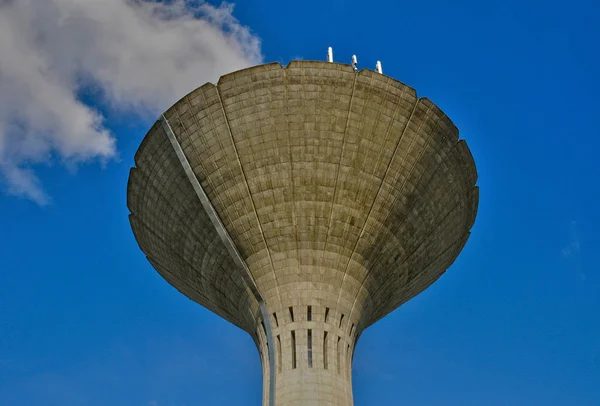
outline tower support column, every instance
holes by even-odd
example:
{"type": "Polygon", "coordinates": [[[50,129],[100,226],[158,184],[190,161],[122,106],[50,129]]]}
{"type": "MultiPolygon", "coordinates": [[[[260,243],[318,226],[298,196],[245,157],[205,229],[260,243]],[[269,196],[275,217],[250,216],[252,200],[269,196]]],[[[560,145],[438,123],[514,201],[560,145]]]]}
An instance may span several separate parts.
{"type": "Polygon", "coordinates": [[[270,312],[270,325],[274,347],[271,352],[267,340],[268,327],[262,319],[257,326],[257,343],[261,357],[263,372],[263,406],[270,405],[270,378],[275,375],[275,405],[280,406],[296,405],[300,406],[321,405],[353,406],[352,385],[352,360],[357,336],[356,325],[348,316],[334,308],[312,304],[303,304],[284,307],[270,312]],[[270,361],[270,354],[274,354],[274,361],[270,361]]]}

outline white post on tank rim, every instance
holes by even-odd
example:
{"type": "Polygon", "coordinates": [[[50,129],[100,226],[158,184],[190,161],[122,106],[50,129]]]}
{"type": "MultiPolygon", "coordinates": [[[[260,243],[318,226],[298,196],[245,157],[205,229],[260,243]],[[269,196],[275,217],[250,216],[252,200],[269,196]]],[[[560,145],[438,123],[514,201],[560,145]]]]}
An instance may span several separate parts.
{"type": "Polygon", "coordinates": [[[358,71],[357,64],[357,59],[356,55],[352,55],[352,66],[355,71],[358,71]]]}
{"type": "Polygon", "coordinates": [[[377,61],[376,66],[376,71],[381,74],[382,74],[382,66],[380,61],[377,61]]]}
{"type": "Polygon", "coordinates": [[[331,63],[333,62],[333,54],[332,47],[328,47],[328,50],[327,61],[331,63]]]}

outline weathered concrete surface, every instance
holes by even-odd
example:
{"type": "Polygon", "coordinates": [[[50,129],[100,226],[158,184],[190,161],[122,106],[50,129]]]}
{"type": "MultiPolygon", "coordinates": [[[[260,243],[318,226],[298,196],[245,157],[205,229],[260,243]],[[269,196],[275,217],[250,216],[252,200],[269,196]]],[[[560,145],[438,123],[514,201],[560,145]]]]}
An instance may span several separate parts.
{"type": "Polygon", "coordinates": [[[264,373],[264,405],[268,404],[269,360],[276,370],[276,405],[352,405],[351,362],[356,340],[364,329],[429,286],[452,264],[466,242],[479,205],[475,164],[465,142],[458,139],[458,130],[439,108],[425,98],[418,99],[413,89],[389,77],[365,69],[356,74],[349,65],[321,62],[293,61],[285,68],[278,64],[262,65],[222,76],[217,86],[207,83],[186,96],[164,113],[195,175],[248,268],[270,312],[276,359],[268,360],[267,341],[256,299],[245,282],[240,267],[235,265],[197,197],[160,123],[154,125],[137,152],[128,187],[128,203],[132,227],[140,246],[159,273],[184,294],[250,333],[260,350],[264,373]]]}

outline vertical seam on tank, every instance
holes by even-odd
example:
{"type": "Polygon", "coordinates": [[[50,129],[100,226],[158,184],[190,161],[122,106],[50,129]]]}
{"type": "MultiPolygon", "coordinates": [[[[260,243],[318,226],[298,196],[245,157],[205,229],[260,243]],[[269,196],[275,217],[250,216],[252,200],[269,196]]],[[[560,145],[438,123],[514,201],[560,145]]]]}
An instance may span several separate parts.
{"type": "MultiPolygon", "coordinates": [[[[216,92],[230,138],[236,157],[252,207],[256,217],[258,227],[265,245],[272,269],[275,284],[275,288],[280,305],[281,305],[281,299],[275,269],[269,246],[267,242],[251,191],[249,187],[249,183],[242,164],[239,155],[231,129],[228,116],[225,110],[220,92],[219,85],[215,86],[216,92]]],[[[269,351],[269,373],[270,377],[269,388],[269,406],[275,406],[275,379],[276,379],[274,367],[274,345],[269,315],[264,299],[259,295],[260,299],[259,304],[263,319],[266,326],[268,347],[269,351]]],[[[250,276],[252,275],[247,267],[250,276]]]]}
{"type": "MultiPolygon", "coordinates": [[[[426,235],[421,238],[412,251],[399,265],[401,266],[409,260],[414,254],[426,241],[429,236],[440,227],[440,226],[447,218],[451,214],[462,204],[468,205],[472,193],[478,187],[474,185],[463,194],[461,199],[438,220],[434,226],[426,235]]],[[[431,178],[428,180],[427,187],[443,163],[451,156],[451,152],[460,145],[456,143],[449,152],[446,158],[436,166],[436,168],[432,174],[431,178]]],[[[374,294],[378,292],[392,276],[393,275],[389,275],[385,282],[374,292],[374,294]]],[[[465,216],[465,222],[467,221],[470,213],[468,212],[463,213],[465,216]]],[[[470,228],[466,226],[466,233],[470,233],[470,228]]],[[[408,269],[406,270],[403,276],[407,276],[408,269]]],[[[451,246],[456,242],[454,240],[451,246]]],[[[462,233],[461,238],[465,235],[462,233]]],[[[428,268],[429,264],[424,268],[428,268]]]]}
{"type": "MultiPolygon", "coordinates": [[[[356,241],[345,268],[341,286],[337,301],[339,302],[343,285],[345,281],[349,265],[355,252],[359,242],[363,235],[371,213],[374,206],[377,201],[390,168],[391,163],[395,156],[401,141],[409,125],[418,104],[418,98],[415,102],[410,114],[402,131],[397,141],[393,152],[388,161],[385,172],[382,178],[376,195],[372,202],[359,235],[356,241]]],[[[400,109],[401,97],[404,95],[405,91],[403,90],[397,105],[392,119],[386,131],[386,140],[389,133],[400,109]]],[[[365,276],[355,296],[351,310],[350,308],[349,320],[351,320],[354,312],[355,305],[361,290],[364,286],[365,276]]]]}
{"type": "Polygon", "coordinates": [[[345,149],[347,131],[350,118],[351,111],[353,103],[356,83],[359,73],[355,71],[352,90],[348,110],[344,131],[342,142],[342,147],[337,166],[336,175],[333,194],[330,209],[328,226],[327,230],[326,239],[324,247],[323,254],[324,256],[326,254],[328,245],[330,232],[332,228],[333,214],[333,210],[335,203],[337,192],[338,183],[340,170],[345,149]]]}
{"type": "Polygon", "coordinates": [[[288,151],[290,163],[290,187],[292,191],[292,225],[293,223],[297,265],[300,266],[300,252],[298,235],[298,231],[296,209],[296,204],[294,178],[293,161],[292,148],[291,146],[292,142],[289,118],[288,82],[287,68],[283,68],[284,79],[285,99],[284,101],[285,105],[285,112],[287,133],[288,151]]]}
{"type": "MultiPolygon", "coordinates": [[[[446,219],[456,208],[462,204],[467,204],[470,195],[475,186],[464,194],[461,200],[460,200],[439,219],[431,230],[419,240],[415,247],[404,259],[398,266],[399,268],[406,263],[425,242],[430,235],[440,227],[440,226],[446,219]]],[[[385,280],[373,294],[376,295],[379,291],[395,273],[393,274],[389,274],[385,280]]],[[[437,166],[428,182],[426,186],[427,187],[437,171],[438,171],[442,164],[445,160],[437,166]]],[[[406,270],[403,276],[407,276],[408,270],[406,270]]],[[[458,144],[458,143],[450,150],[452,151],[458,144]]],[[[429,264],[424,267],[426,268],[431,264],[429,264]]],[[[468,228],[466,232],[469,232],[468,228]]],[[[448,153],[448,158],[450,155],[448,153]]],[[[451,246],[455,243],[453,242],[451,246]]],[[[413,207],[411,204],[411,208],[413,207]]],[[[468,211],[466,214],[468,215],[468,211]]],[[[442,251],[445,252],[446,250],[442,251]]]]}
{"type": "MultiPolygon", "coordinates": [[[[391,159],[388,163],[388,167],[384,176],[384,180],[381,184],[382,186],[386,176],[398,150],[399,145],[401,140],[406,132],[413,118],[420,99],[417,99],[414,106],[408,121],[397,144],[391,159]]],[[[403,191],[404,187],[410,176],[415,166],[418,162],[426,148],[427,145],[431,137],[431,134],[427,134],[426,143],[411,167],[407,176],[405,180],[402,184],[400,190],[403,191]]],[[[356,303],[356,299],[358,296],[358,294],[363,287],[366,280],[367,280],[367,275],[362,281],[358,292],[352,307],[350,310],[353,314],[356,303]]],[[[410,150],[416,141],[416,136],[410,143],[407,150],[408,152],[410,150]]],[[[427,118],[433,106],[429,106],[425,113],[425,118],[427,118]]],[[[418,128],[417,133],[418,135],[418,130],[422,127],[423,123],[421,123],[418,128]]],[[[419,176],[419,180],[423,174],[422,172],[419,176]]],[[[370,295],[373,297],[375,295],[370,295]]]]}
{"type": "MultiPolygon", "coordinates": [[[[333,215],[333,211],[336,199],[340,171],[345,150],[346,139],[351,112],[353,104],[356,84],[359,73],[354,71],[354,78],[353,83],[346,120],[342,142],[342,146],[338,162],[331,205],[329,215],[329,220],[327,230],[326,239],[323,251],[323,256],[326,256],[329,241],[329,237],[332,227],[333,215]]],[[[346,403],[348,403],[348,388],[347,380],[344,378],[344,394],[346,403]]],[[[336,308],[338,307],[339,299],[341,292],[341,284],[340,286],[340,291],[338,294],[338,300],[336,303],[336,308]]]]}
{"type": "Polygon", "coordinates": [[[258,227],[266,249],[271,265],[275,284],[275,288],[279,302],[281,305],[281,300],[278,283],[277,282],[277,275],[275,271],[274,265],[269,246],[266,240],[262,226],[249,185],[243,166],[241,162],[235,141],[232,133],[227,114],[224,108],[218,85],[216,87],[217,97],[218,97],[221,108],[232,144],[242,176],[247,191],[249,196],[251,205],[257,220],[258,227]]]}
{"type": "Polygon", "coordinates": [[[160,119],[164,129],[170,141],[172,146],[175,151],[186,174],[195,191],[197,196],[208,215],[219,236],[225,245],[236,264],[244,269],[247,281],[250,282],[248,286],[257,299],[260,297],[256,284],[245,262],[238,251],[233,241],[229,235],[220,218],[209,199],[195,174],[169,123],[167,118],[163,114],[160,119]]]}
{"type": "MultiPolygon", "coordinates": [[[[204,190],[201,185],[200,181],[197,176],[190,163],[190,167],[195,178],[198,182],[207,200],[210,204],[211,209],[214,213],[218,221],[217,225],[211,220],[218,234],[218,230],[219,225],[221,226],[227,235],[227,237],[230,241],[223,239],[219,234],[220,239],[225,243],[226,249],[228,243],[231,243],[234,247],[235,245],[227,232],[223,222],[218,215],[216,210],[212,204],[208,195],[204,190]]],[[[203,164],[200,158],[200,154],[194,143],[190,141],[190,147],[195,155],[198,159],[198,163],[201,168],[202,172],[200,173],[206,173],[206,169],[203,164]]],[[[174,113],[175,114],[179,124],[180,124],[185,135],[190,139],[188,130],[181,119],[179,112],[175,108],[174,113]]],[[[206,114],[209,118],[213,127],[213,130],[217,130],[211,113],[206,114]]],[[[192,105],[189,99],[189,95],[185,95],[183,99],[191,109],[192,105]]],[[[195,124],[201,129],[196,114],[191,114],[195,124]]],[[[248,272],[245,265],[240,262],[244,262],[240,259],[238,266],[241,266],[244,271],[248,272]]],[[[170,126],[170,124],[167,119],[168,128],[170,132],[175,136],[175,140],[179,143],[170,126]]],[[[252,287],[256,287],[256,284],[250,274],[251,284],[252,287]]],[[[199,92],[205,103],[206,103],[204,92],[199,92]]],[[[206,180],[210,186],[210,178],[207,177],[206,180]]],[[[230,279],[235,283],[235,282],[229,273],[230,279]]],[[[185,156],[185,152],[183,150],[179,145],[181,149],[184,156],[185,156]]],[[[234,254],[239,256],[239,251],[234,254]]],[[[233,256],[231,252],[229,252],[230,256],[233,256]]],[[[253,292],[255,297],[257,293],[253,292]]],[[[189,164],[189,160],[185,157],[188,162],[189,164]]],[[[235,258],[232,259],[236,262],[235,258]]],[[[202,205],[202,201],[200,200],[202,205]]],[[[210,221],[210,215],[209,218],[210,221]]]]}
{"type": "Polygon", "coordinates": [[[270,386],[270,397],[269,402],[270,406],[274,406],[275,379],[273,367],[274,361],[274,355],[272,334],[268,310],[265,302],[260,293],[247,265],[237,249],[235,244],[229,235],[218,215],[195,174],[164,113],[160,119],[163,128],[186,174],[196,193],[198,198],[205,209],[219,236],[225,244],[230,254],[239,267],[241,266],[247,279],[246,283],[258,302],[261,313],[267,332],[267,341],[269,350],[270,386]]]}

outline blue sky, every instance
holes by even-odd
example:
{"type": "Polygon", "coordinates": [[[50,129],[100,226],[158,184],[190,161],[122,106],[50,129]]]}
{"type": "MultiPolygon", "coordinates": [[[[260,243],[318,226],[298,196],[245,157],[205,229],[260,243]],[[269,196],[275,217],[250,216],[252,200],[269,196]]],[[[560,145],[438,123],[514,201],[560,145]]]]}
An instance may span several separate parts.
{"type": "MultiPolygon", "coordinates": [[[[333,46],[335,61],[346,62],[357,53],[359,66],[371,68],[380,59],[385,73],[411,86],[438,104],[454,121],[469,144],[478,168],[481,196],[478,216],[470,239],[458,260],[432,287],[367,330],[360,339],[353,365],[355,405],[469,406],[600,406],[600,249],[598,201],[600,197],[599,129],[600,57],[597,51],[600,38],[600,5],[592,1],[494,1],[414,2],[302,1],[249,0],[235,5],[234,16],[261,41],[260,50],[264,62],[325,58],[327,46],[333,46]]],[[[0,406],[105,406],[260,405],[262,388],[259,357],[250,336],[179,294],[156,274],[138,249],[127,220],[126,183],[135,150],[157,115],[138,106],[123,108],[110,86],[84,86],[77,86],[77,100],[103,115],[103,126],[115,142],[114,151],[72,158],[53,141],[41,156],[22,155],[16,165],[34,171],[45,198],[16,192],[6,173],[0,200],[0,406]]],[[[213,65],[221,69],[258,58],[249,54],[213,65]]],[[[206,73],[199,66],[197,82],[188,90],[205,82],[206,73]]],[[[51,0],[59,7],[67,1],[51,0]]],[[[159,111],[170,106],[151,106],[159,111]]]]}

